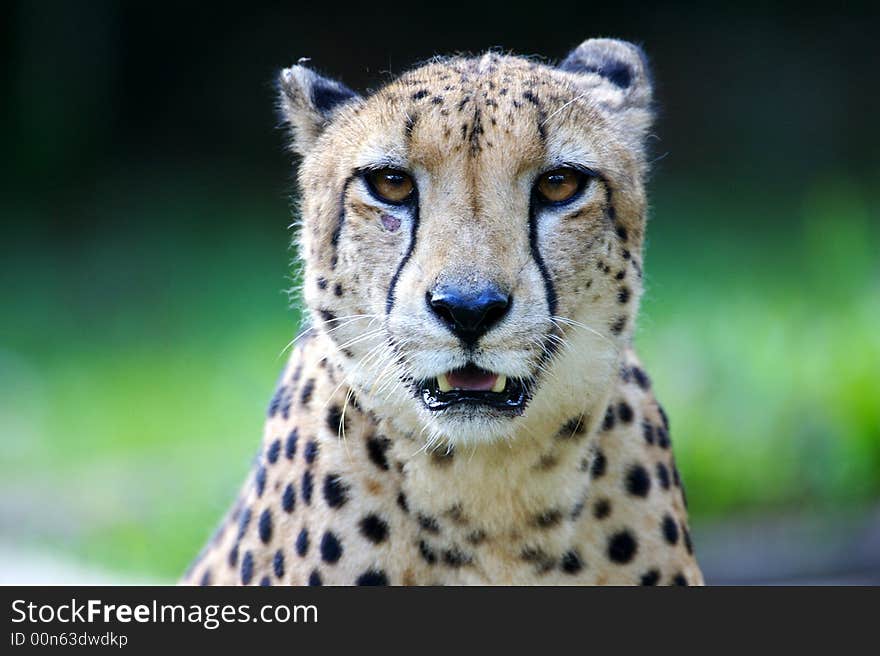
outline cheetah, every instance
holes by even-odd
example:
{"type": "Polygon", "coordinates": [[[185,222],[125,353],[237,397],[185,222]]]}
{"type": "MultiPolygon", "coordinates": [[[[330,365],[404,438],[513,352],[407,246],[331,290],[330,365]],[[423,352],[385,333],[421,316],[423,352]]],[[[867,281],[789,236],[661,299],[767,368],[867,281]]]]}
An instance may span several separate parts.
{"type": "Polygon", "coordinates": [[[262,444],[246,482],[226,518],[182,580],[186,584],[299,585],[546,585],[585,584],[702,585],[691,542],[684,491],[671,449],[668,420],[631,345],[642,288],[647,160],[645,145],[653,119],[651,75],[640,47],[615,39],[588,39],[557,65],[501,53],[433,59],[364,96],[300,63],[280,72],[279,108],[298,162],[301,222],[297,234],[308,328],[298,338],[269,405],[262,444]]]}

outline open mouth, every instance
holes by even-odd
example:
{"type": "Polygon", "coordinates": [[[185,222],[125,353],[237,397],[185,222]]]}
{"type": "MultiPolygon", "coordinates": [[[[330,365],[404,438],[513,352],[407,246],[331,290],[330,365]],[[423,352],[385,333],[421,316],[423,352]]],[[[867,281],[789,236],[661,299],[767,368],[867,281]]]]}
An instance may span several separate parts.
{"type": "Polygon", "coordinates": [[[450,371],[435,378],[422,381],[417,388],[427,409],[434,411],[446,409],[459,404],[484,406],[517,414],[521,413],[527,402],[526,388],[522,381],[481,369],[472,363],[463,368],[450,371]]]}

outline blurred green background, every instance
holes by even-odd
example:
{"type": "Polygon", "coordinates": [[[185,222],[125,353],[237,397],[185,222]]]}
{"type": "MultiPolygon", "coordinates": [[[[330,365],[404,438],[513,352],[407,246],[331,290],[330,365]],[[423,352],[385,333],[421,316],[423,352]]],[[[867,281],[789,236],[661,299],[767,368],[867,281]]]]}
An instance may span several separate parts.
{"type": "MultiPolygon", "coordinates": [[[[647,260],[647,291],[636,342],[670,418],[679,465],[687,485],[698,549],[704,531],[708,580],[737,580],[736,565],[717,555],[729,522],[784,522],[804,515],[836,527],[841,517],[876,517],[880,496],[880,101],[876,11],[869,3],[832,16],[791,3],[709,8],[696,5],[544,5],[518,11],[508,4],[361,5],[357,10],[301,4],[99,2],[7,2],[1,11],[3,66],[0,301],[0,547],[8,552],[37,552],[130,579],[173,581],[196,553],[236,492],[258,443],[265,408],[299,318],[285,291],[291,287],[292,165],[273,111],[275,70],[308,55],[316,67],[363,91],[431,55],[498,47],[558,59],[587,36],[616,36],[642,43],[653,63],[659,104],[647,260]]],[[[808,572],[821,577],[828,558],[808,572]]]]}

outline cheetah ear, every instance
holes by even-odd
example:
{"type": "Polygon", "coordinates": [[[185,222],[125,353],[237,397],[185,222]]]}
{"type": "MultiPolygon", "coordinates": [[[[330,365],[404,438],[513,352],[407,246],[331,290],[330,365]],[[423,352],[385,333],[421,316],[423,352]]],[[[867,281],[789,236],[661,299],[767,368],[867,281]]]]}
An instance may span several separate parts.
{"type": "Polygon", "coordinates": [[[334,80],[323,77],[301,64],[297,64],[281,71],[278,77],[279,108],[283,122],[289,127],[291,136],[290,149],[296,153],[304,156],[312,147],[320,135],[342,107],[354,101],[359,100],[360,96],[343,84],[334,80]]]}
{"type": "Polygon", "coordinates": [[[629,42],[613,39],[588,39],[571,52],[559,66],[561,70],[576,75],[576,84],[586,90],[610,113],[620,113],[631,129],[641,136],[646,135],[653,120],[652,104],[653,86],[647,59],[641,48],[629,42]]]}

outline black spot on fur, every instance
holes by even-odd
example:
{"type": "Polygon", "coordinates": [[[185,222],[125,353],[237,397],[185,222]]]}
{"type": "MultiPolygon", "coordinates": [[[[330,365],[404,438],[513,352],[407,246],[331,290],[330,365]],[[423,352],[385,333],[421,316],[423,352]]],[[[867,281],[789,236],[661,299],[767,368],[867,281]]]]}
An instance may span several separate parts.
{"type": "Polygon", "coordinates": [[[611,405],[607,407],[603,421],[602,425],[601,430],[605,432],[609,431],[614,428],[615,422],[615,418],[614,411],[611,405]]]}
{"type": "Polygon", "coordinates": [[[664,490],[668,490],[670,486],[670,478],[669,474],[668,469],[664,463],[658,461],[656,468],[657,476],[661,486],[664,490]]]}
{"type": "Polygon", "coordinates": [[[319,571],[316,569],[311,572],[309,576],[308,583],[309,586],[322,586],[322,578],[319,571]]]}
{"type": "Polygon", "coordinates": [[[631,371],[636,382],[640,388],[647,391],[650,387],[650,380],[647,374],[640,368],[634,366],[631,371]]]}
{"type": "Polygon", "coordinates": [[[300,557],[304,557],[307,555],[309,547],[309,534],[307,528],[302,528],[297,537],[295,544],[296,552],[300,557]]]}
{"type": "Polygon", "coordinates": [[[562,558],[561,564],[561,568],[564,572],[572,575],[577,573],[582,570],[584,565],[581,557],[577,550],[573,549],[565,553],[562,558]]]}
{"type": "Polygon", "coordinates": [[[239,549],[239,545],[237,544],[233,546],[228,555],[228,563],[230,567],[235,567],[238,562],[239,549]]]}
{"type": "Polygon", "coordinates": [[[621,287],[618,292],[617,297],[618,303],[622,304],[626,304],[629,300],[630,296],[630,290],[626,287],[621,287]]]}
{"type": "Polygon", "coordinates": [[[275,391],[270,401],[267,413],[269,417],[274,417],[277,413],[280,407],[283,396],[286,392],[286,388],[283,386],[279,386],[275,391]]]}
{"type": "Polygon", "coordinates": [[[617,410],[617,415],[623,423],[628,424],[632,422],[634,415],[633,411],[630,405],[625,402],[621,401],[618,405],[617,410]]]}
{"type": "Polygon", "coordinates": [[[599,520],[603,519],[609,516],[611,512],[611,504],[609,500],[604,498],[596,501],[593,508],[593,517],[599,520]]]}
{"type": "Polygon", "coordinates": [[[584,417],[576,417],[569,420],[562,428],[557,435],[562,439],[572,438],[584,435],[586,431],[586,421],[584,417]]]}
{"type": "Polygon", "coordinates": [[[617,335],[621,334],[626,324],[626,316],[620,316],[611,324],[610,328],[613,334],[617,335]]]}
{"type": "Polygon", "coordinates": [[[343,420],[341,408],[337,405],[334,404],[328,409],[326,417],[326,424],[331,433],[340,437],[346,433],[346,427],[343,423],[343,420]]]}
{"type": "Polygon", "coordinates": [[[693,554],[693,546],[690,533],[688,529],[683,526],[682,529],[686,549],[689,554],[693,554]]]}
{"type": "Polygon", "coordinates": [[[419,552],[424,561],[432,565],[436,564],[437,560],[437,555],[426,542],[423,540],[419,542],[419,552]]]}
{"type": "Polygon", "coordinates": [[[314,390],[315,384],[315,379],[311,378],[305,382],[301,391],[300,398],[301,404],[304,406],[308,406],[312,396],[314,390]]]}
{"type": "Polygon", "coordinates": [[[278,549],[274,555],[273,560],[273,570],[276,577],[279,578],[283,577],[285,569],[285,565],[284,558],[282,550],[278,549]]]}
{"type": "Polygon", "coordinates": [[[660,447],[664,449],[668,449],[671,443],[668,432],[665,428],[661,427],[657,427],[657,442],[660,447]]]}
{"type": "Polygon", "coordinates": [[[296,498],[295,489],[292,483],[288,483],[283,492],[282,497],[282,508],[287,514],[294,511],[296,498]]]}
{"type": "Polygon", "coordinates": [[[597,479],[604,475],[607,465],[607,460],[604,454],[601,450],[597,450],[592,461],[591,470],[591,474],[592,478],[597,479]]]}
{"type": "Polygon", "coordinates": [[[404,493],[400,492],[397,497],[397,502],[398,506],[402,509],[404,513],[408,513],[409,509],[407,499],[404,493]]]}
{"type": "Polygon", "coordinates": [[[637,464],[630,467],[626,474],[625,485],[627,492],[631,495],[639,497],[646,497],[650,491],[651,484],[650,475],[644,466],[637,464]]]}
{"type": "Polygon", "coordinates": [[[280,451],[281,444],[279,439],[275,439],[270,445],[267,450],[266,455],[267,459],[271,465],[277,462],[280,451]]]}
{"type": "Polygon", "coordinates": [[[288,460],[292,460],[296,453],[298,440],[298,431],[295,427],[286,438],[285,445],[285,456],[288,460]]]}
{"type": "Polygon", "coordinates": [[[312,496],[313,486],[313,478],[310,470],[306,470],[303,474],[301,488],[303,499],[307,505],[310,505],[312,496]]]}
{"type": "Polygon", "coordinates": [[[252,514],[250,508],[244,508],[239,517],[239,523],[237,536],[237,540],[241,540],[245,533],[249,525],[251,518],[252,514]]]}
{"type": "Polygon", "coordinates": [[[388,579],[386,574],[380,570],[368,570],[357,578],[356,583],[359,586],[388,586],[388,579]]]}
{"type": "Polygon", "coordinates": [[[535,547],[524,547],[520,553],[520,558],[525,561],[536,565],[539,573],[545,573],[556,567],[556,560],[543,550],[535,547]]]}
{"type": "Polygon", "coordinates": [[[636,554],[638,549],[638,545],[636,539],[630,531],[625,529],[614,534],[609,538],[607,550],[608,558],[613,562],[619,564],[625,564],[631,561],[636,554]]]}
{"type": "Polygon", "coordinates": [[[642,428],[643,436],[647,444],[653,445],[655,441],[653,426],[646,420],[642,422],[642,428]]]}
{"type": "Polygon", "coordinates": [[[678,526],[674,519],[668,514],[666,514],[663,519],[662,524],[662,532],[665,539],[671,546],[677,544],[679,537],[679,533],[678,526]]]}
{"type": "Polygon", "coordinates": [[[258,524],[258,531],[260,539],[264,544],[268,543],[271,538],[273,525],[271,513],[268,509],[264,509],[260,516],[258,524]]]}
{"type": "Polygon", "coordinates": [[[689,586],[688,582],[685,576],[681,573],[677,573],[672,579],[672,583],[676,586],[689,586]]]}
{"type": "Polygon", "coordinates": [[[380,469],[387,472],[389,469],[386,453],[391,443],[387,437],[379,436],[371,436],[366,442],[366,447],[369,459],[380,469]]]}
{"type": "Polygon", "coordinates": [[[332,508],[341,508],[348,500],[349,486],[336,474],[329,474],[324,478],[323,493],[326,503],[332,508]]]}
{"type": "Polygon", "coordinates": [[[375,544],[379,544],[386,540],[388,533],[388,524],[376,514],[371,514],[364,517],[359,524],[360,532],[366,539],[375,544]]]}
{"type": "Polygon", "coordinates": [[[628,235],[626,228],[619,224],[616,228],[616,233],[619,238],[623,241],[627,241],[628,235]]]}
{"type": "Polygon", "coordinates": [[[473,558],[462,552],[457,548],[454,547],[443,551],[442,555],[443,561],[447,566],[457,568],[471,563],[473,558]]]}
{"type": "Polygon", "coordinates": [[[663,423],[663,427],[669,432],[670,428],[668,417],[663,407],[658,404],[658,410],[661,417],[663,423]]]}
{"type": "Polygon", "coordinates": [[[551,509],[537,515],[534,520],[535,525],[539,528],[547,529],[556,526],[561,522],[562,514],[558,509],[551,509]]]}
{"type": "Polygon", "coordinates": [[[417,518],[421,528],[426,531],[433,534],[438,534],[440,530],[439,524],[435,518],[422,514],[418,514],[417,518]]]}
{"type": "Polygon", "coordinates": [[[249,585],[253,577],[253,570],[254,564],[252,552],[248,551],[243,555],[240,572],[242,585],[249,585]]]}
{"type": "Polygon", "coordinates": [[[341,284],[337,283],[334,286],[334,292],[335,296],[340,297],[343,295],[343,289],[341,284]]]}
{"type": "Polygon", "coordinates": [[[319,446],[317,442],[313,440],[309,440],[311,441],[307,442],[304,451],[304,458],[307,464],[312,464],[316,460],[319,450],[319,446]]]}
{"type": "Polygon", "coordinates": [[[411,95],[412,100],[416,101],[420,100],[430,94],[427,89],[421,89],[411,95]]]}
{"type": "Polygon", "coordinates": [[[640,584],[643,586],[655,586],[658,582],[660,578],[660,572],[656,569],[652,569],[644,573],[640,578],[640,584]]]}
{"type": "Polygon", "coordinates": [[[255,481],[257,496],[262,497],[265,488],[266,480],[266,470],[264,466],[260,466],[256,472],[255,481]]]}
{"type": "Polygon", "coordinates": [[[323,534],[320,546],[321,557],[323,561],[332,564],[338,562],[341,557],[343,552],[343,548],[338,538],[334,533],[328,531],[323,534]]]}

